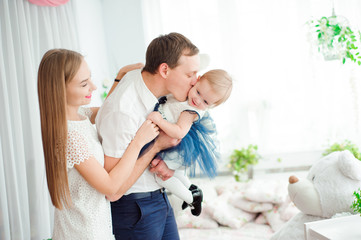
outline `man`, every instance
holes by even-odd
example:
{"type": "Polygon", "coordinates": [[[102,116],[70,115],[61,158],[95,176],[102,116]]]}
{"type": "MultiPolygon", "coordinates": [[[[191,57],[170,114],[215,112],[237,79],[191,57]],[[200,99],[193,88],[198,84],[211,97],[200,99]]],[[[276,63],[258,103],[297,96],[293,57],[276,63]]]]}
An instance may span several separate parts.
{"type": "MultiPolygon", "coordinates": [[[[96,121],[99,136],[101,140],[105,155],[105,162],[104,166],[107,171],[111,170],[117,162],[122,160],[122,155],[138,129],[153,110],[160,97],[171,93],[179,101],[185,101],[189,90],[196,83],[196,76],[200,64],[198,48],[182,35],[178,33],[171,33],[159,37],[153,40],[148,47],[146,55],[146,64],[142,71],[138,70],[132,71],[125,76],[99,110],[96,121]]],[[[179,239],[177,227],[175,222],[173,210],[170,205],[166,195],[155,180],[154,172],[164,180],[172,176],[173,171],[168,169],[163,161],[157,161],[151,162],[155,167],[149,171],[142,161],[138,161],[126,184],[120,189],[117,196],[112,196],[111,200],[117,199],[124,194],[120,199],[111,203],[112,209],[113,231],[116,239],[179,239]]],[[[166,142],[166,138],[163,133],[159,138],[166,142]]]]}

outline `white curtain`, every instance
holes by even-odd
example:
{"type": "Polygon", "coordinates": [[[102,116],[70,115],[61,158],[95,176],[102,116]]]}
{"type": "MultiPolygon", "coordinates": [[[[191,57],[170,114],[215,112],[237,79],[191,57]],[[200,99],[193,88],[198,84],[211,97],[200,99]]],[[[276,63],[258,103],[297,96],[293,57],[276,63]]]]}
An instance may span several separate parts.
{"type": "Polygon", "coordinates": [[[43,54],[49,49],[58,47],[79,50],[73,4],[71,0],[65,5],[57,7],[42,7],[34,5],[24,0],[0,0],[0,107],[1,111],[0,120],[0,239],[5,240],[42,239],[51,238],[52,212],[48,194],[41,140],[40,122],[37,95],[37,69],[43,54]]]}
{"type": "Polygon", "coordinates": [[[317,47],[312,45],[306,22],[312,18],[319,18],[332,15],[333,1],[336,13],[345,16],[354,28],[361,29],[361,2],[356,0],[340,1],[320,0],[316,1],[282,0],[199,0],[195,1],[189,0],[180,1],[174,0],[143,0],[144,26],[146,39],[148,43],[157,35],[175,31],[182,33],[190,39],[199,47],[201,52],[209,54],[211,61],[207,70],[214,68],[222,68],[230,72],[234,79],[234,89],[230,99],[224,104],[211,111],[218,128],[225,165],[233,149],[244,147],[250,144],[257,144],[262,155],[276,158],[284,156],[289,159],[293,159],[291,153],[300,157],[300,153],[311,152],[317,153],[316,159],[329,143],[349,139],[361,145],[360,122],[360,106],[359,99],[361,75],[360,67],[353,63],[342,64],[338,61],[325,62],[317,51],[317,47]]]}

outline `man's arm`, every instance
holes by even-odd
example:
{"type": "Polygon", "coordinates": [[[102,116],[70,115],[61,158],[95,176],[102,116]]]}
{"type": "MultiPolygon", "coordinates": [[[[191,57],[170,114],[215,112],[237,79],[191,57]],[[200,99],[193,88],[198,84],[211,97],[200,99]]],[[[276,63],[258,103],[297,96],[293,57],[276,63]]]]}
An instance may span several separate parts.
{"type": "MultiPolygon", "coordinates": [[[[115,201],[122,197],[127,190],[134,184],[147,168],[149,167],[150,163],[156,155],[160,151],[177,145],[181,140],[171,138],[164,133],[165,132],[160,132],[159,136],[158,136],[153,144],[147,148],[146,152],[138,159],[130,176],[127,181],[123,184],[115,195],[106,197],[111,201],[115,201]]],[[[104,166],[107,171],[110,171],[117,163],[121,159],[112,158],[108,156],[104,156],[109,159],[106,159],[105,162],[108,162],[107,166],[104,166]]],[[[159,174],[162,175],[171,177],[169,172],[166,171],[174,171],[164,167],[161,163],[156,166],[163,168],[158,170],[159,174]]],[[[157,167],[153,170],[156,171],[157,167]]]]}

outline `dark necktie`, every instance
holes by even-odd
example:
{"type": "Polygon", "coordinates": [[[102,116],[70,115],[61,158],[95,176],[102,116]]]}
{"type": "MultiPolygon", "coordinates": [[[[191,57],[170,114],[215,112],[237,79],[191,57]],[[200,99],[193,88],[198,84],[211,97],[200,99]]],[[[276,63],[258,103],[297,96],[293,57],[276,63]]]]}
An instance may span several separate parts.
{"type": "Polygon", "coordinates": [[[167,97],[166,96],[162,96],[162,97],[158,99],[158,104],[157,102],[154,108],[154,111],[158,111],[159,107],[160,104],[164,104],[167,100],[167,97]]]}

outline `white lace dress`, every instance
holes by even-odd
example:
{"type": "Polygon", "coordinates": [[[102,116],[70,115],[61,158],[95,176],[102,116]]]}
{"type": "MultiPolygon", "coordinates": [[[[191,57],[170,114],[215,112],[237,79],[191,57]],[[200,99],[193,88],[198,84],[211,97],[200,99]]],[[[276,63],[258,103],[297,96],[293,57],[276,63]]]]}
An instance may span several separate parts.
{"type": "Polygon", "coordinates": [[[80,121],[68,121],[68,137],[67,158],[68,178],[70,193],[72,201],[72,205],[70,208],[61,210],[55,208],[54,219],[54,223],[53,240],[61,239],[66,240],[74,239],[78,240],[83,239],[103,240],[108,239],[113,239],[112,230],[110,204],[106,199],[104,195],[100,193],[91,186],[87,182],[74,167],[74,164],[79,164],[93,155],[101,165],[104,166],[104,155],[101,144],[98,139],[96,130],[88,118],[92,114],[90,109],[80,108],[79,113],[84,119],[80,121]]]}

